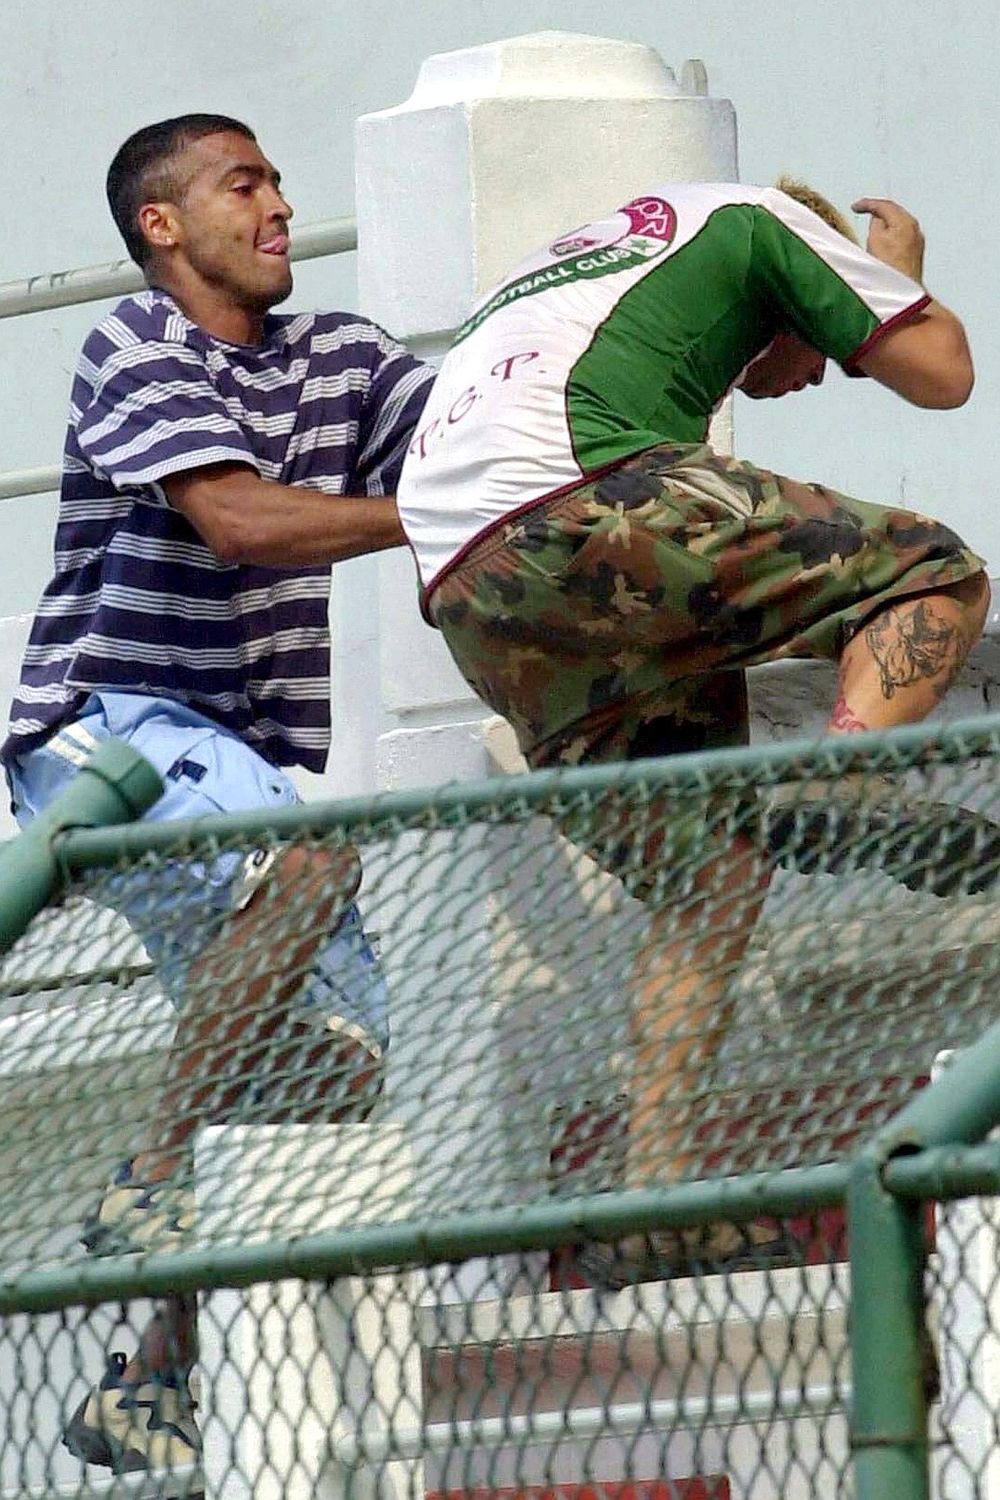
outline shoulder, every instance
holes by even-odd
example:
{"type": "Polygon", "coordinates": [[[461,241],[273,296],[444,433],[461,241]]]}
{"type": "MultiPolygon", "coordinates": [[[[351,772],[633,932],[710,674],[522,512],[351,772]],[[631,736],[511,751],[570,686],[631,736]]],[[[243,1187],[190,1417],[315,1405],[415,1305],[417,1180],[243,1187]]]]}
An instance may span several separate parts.
{"type": "Polygon", "coordinates": [[[752,206],[761,202],[770,190],[751,184],[721,181],[669,184],[658,190],[673,203],[681,203],[707,211],[728,206],[752,206]]]}
{"type": "Polygon", "coordinates": [[[89,334],[83,345],[77,373],[95,385],[102,385],[120,371],[148,365],[176,362],[183,365],[203,364],[203,355],[196,326],[180,312],[170,298],[156,291],[148,290],[122,299],[89,334]]]}
{"type": "Polygon", "coordinates": [[[686,261],[706,256],[713,265],[725,263],[739,264],[749,256],[756,215],[765,196],[765,190],[752,185],[721,181],[663,184],[619,211],[629,217],[633,233],[643,235],[650,232],[665,241],[665,254],[660,258],[665,268],[672,268],[678,251],[684,251],[686,261]],[[644,220],[648,214],[656,227],[647,231],[644,220]]]}
{"type": "Polygon", "coordinates": [[[840,230],[834,226],[829,216],[840,217],[834,206],[827,204],[824,214],[798,196],[792,196],[775,185],[762,190],[758,207],[758,220],[778,225],[789,234],[812,244],[833,247],[836,251],[849,247],[855,250],[859,248],[849,225],[843,220],[840,230]]]}
{"type": "Polygon", "coordinates": [[[885,267],[856,242],[848,226],[840,231],[807,204],[775,187],[763,191],[755,219],[755,248],[767,262],[778,262],[790,272],[802,267],[814,268],[818,260],[841,277],[845,285],[884,280],[885,267]]]}
{"type": "Polygon", "coordinates": [[[118,351],[132,348],[148,342],[186,346],[196,341],[192,336],[198,334],[195,326],[179,310],[170,298],[154,290],[147,290],[122,299],[89,334],[84,344],[84,351],[91,357],[108,357],[118,351]]]}
{"type": "Polygon", "coordinates": [[[410,366],[421,363],[394,337],[378,324],[360,315],[345,311],[330,311],[309,314],[312,325],[307,334],[312,352],[320,357],[325,356],[343,366],[364,367],[374,370],[388,360],[405,360],[410,366]]]}
{"type": "Polygon", "coordinates": [[[765,200],[768,190],[752,185],[721,181],[716,182],[670,183],[660,185],[620,210],[633,218],[652,205],[662,204],[674,210],[681,232],[712,219],[721,212],[728,215],[739,216],[750,213],[765,200]]]}

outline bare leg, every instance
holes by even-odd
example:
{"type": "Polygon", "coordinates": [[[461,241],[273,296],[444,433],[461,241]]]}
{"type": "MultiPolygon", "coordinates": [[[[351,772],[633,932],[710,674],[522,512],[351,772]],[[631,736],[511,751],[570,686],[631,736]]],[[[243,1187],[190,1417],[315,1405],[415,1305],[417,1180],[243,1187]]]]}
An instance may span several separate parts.
{"type": "MultiPolygon", "coordinates": [[[[180,1022],[171,1057],[161,1112],[163,1127],[155,1142],[135,1158],[136,1175],[149,1182],[165,1179],[184,1162],[184,1145],[202,1124],[224,1122],[239,1101],[249,1080],[260,1078],[274,1098],[266,1113],[270,1122],[363,1119],[370,1112],[380,1084],[379,1065],[361,1044],[288,1023],[287,1007],[302,984],[320,945],[328,939],[359,884],[360,871],[355,850],[348,848],[335,854],[293,847],[281,856],[270,876],[245,909],[232,917],[190,970],[190,1003],[180,1022]]],[[[171,1296],[143,1332],[138,1351],[124,1372],[126,1379],[141,1382],[167,1369],[186,1373],[196,1358],[195,1302],[190,1297],[171,1296]]]]}
{"type": "Polygon", "coordinates": [[[150,1375],[170,1370],[185,1374],[192,1367],[197,1357],[196,1332],[196,1301],[194,1297],[177,1295],[169,1298],[145,1328],[136,1354],[123,1371],[124,1380],[141,1383],[149,1379],[150,1375]]]}
{"type": "Polygon", "coordinates": [[[989,585],[984,574],[977,574],[944,590],[891,604],[870,619],[844,650],[840,663],[839,695],[827,731],[833,733],[886,728],[922,721],[943,697],[982,632],[990,599],[989,585]]]}
{"type": "Polygon", "coordinates": [[[652,918],[650,936],[637,960],[637,997],[632,1016],[633,1066],[626,1176],[630,1188],[685,1177],[695,1160],[690,1136],[699,1116],[698,1086],[725,1033],[732,1015],[730,992],[733,973],[742,959],[769,885],[770,870],[759,850],[745,835],[735,835],[725,852],[707,862],[695,877],[695,895],[681,912],[669,908],[652,918]]]}
{"type": "MultiPolygon", "coordinates": [[[[283,1119],[302,1124],[318,1119],[330,1124],[345,1119],[360,1123],[370,1115],[381,1085],[380,1067],[360,1044],[315,1038],[315,1034],[302,1028],[303,1038],[298,1045],[268,1058],[268,1064],[278,1072],[292,1074],[302,1070],[310,1080],[308,1101],[297,1106],[292,1099],[283,1099],[280,1108],[267,1113],[271,1123],[283,1119]]],[[[178,1295],[169,1297],[144,1330],[136,1353],[125,1369],[124,1379],[142,1383],[152,1376],[171,1369],[184,1376],[197,1359],[196,1298],[178,1295]]],[[[158,1164],[163,1158],[161,1152],[153,1158],[158,1164]]]]}
{"type": "MultiPolygon", "coordinates": [[[[179,1023],[169,1063],[157,1137],[136,1160],[136,1174],[150,1182],[169,1176],[183,1160],[181,1149],[202,1124],[224,1122],[252,1079],[280,1076],[296,1064],[309,1079],[313,1118],[325,1091],[340,1086],[345,1070],[337,1066],[342,1040],[322,1039],[316,1048],[303,1055],[303,1042],[311,1033],[287,1022],[289,1003],[301,987],[318,950],[333,931],[359,883],[360,867],[351,847],[334,854],[295,847],[286,851],[246,908],[229,919],[216,940],[199,957],[190,970],[188,1004],[179,1023]],[[316,1075],[325,1054],[328,1064],[326,1077],[316,1075]]],[[[305,1118],[292,1107],[288,1117],[305,1118]]]]}
{"type": "MultiPolygon", "coordinates": [[[[626,1168],[628,1186],[682,1179],[696,1165],[690,1137],[698,1116],[698,1081],[717,1051],[731,1018],[730,982],[749,941],[769,883],[769,866],[748,839],[738,836],[724,853],[706,865],[695,880],[696,897],[682,912],[667,910],[654,915],[649,940],[637,962],[637,999],[632,1018],[634,1068],[626,1168]]],[[[846,648],[840,662],[839,695],[827,731],[839,734],[917,722],[930,713],[944,695],[982,631],[990,596],[986,575],[980,574],[941,591],[892,604],[873,617],[846,648]]]]}

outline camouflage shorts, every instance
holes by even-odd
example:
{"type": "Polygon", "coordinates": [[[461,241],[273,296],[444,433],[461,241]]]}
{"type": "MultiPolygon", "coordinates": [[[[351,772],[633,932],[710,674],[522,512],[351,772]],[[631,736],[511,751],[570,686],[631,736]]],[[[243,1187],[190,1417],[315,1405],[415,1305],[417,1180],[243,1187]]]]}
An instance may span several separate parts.
{"type": "Polygon", "coordinates": [[[817,485],[796,482],[721,455],[704,445],[661,445],[526,512],[483,539],[437,587],[429,608],[463,674],[483,699],[511,722],[533,767],[635,758],[744,743],[748,735],[744,667],[784,657],[836,657],[867,617],[894,598],[926,592],[978,573],[984,565],[949,528],[915,513],[863,503],[817,485]]]}

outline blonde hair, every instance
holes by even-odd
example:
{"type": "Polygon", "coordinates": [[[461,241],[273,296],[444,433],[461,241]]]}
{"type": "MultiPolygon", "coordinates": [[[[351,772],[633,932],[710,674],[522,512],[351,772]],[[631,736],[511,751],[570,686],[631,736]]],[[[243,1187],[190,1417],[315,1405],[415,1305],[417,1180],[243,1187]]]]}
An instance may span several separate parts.
{"type": "Polygon", "coordinates": [[[857,245],[859,241],[853,228],[842,213],[821,194],[803,181],[784,174],[774,184],[776,188],[815,213],[830,227],[857,245]]]}

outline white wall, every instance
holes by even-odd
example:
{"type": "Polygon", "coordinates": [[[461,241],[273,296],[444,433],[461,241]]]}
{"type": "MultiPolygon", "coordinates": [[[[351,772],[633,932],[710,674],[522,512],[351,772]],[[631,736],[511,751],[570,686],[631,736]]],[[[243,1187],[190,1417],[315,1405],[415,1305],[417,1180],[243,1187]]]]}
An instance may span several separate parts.
{"type": "MultiPolygon", "coordinates": [[[[0,280],[115,258],[122,252],[102,198],[105,166],[123,137],[144,122],[193,108],[232,113],[249,120],[281,169],[301,223],[353,212],[353,126],[356,116],[406,99],[425,55],[524,32],[560,28],[645,42],[676,67],[690,55],[706,59],[711,93],[733,99],[739,121],[742,176],[760,182],[792,168],[844,203],[860,193],[894,195],[917,211],[926,228],[928,284],[968,319],[980,378],[972,402],[959,413],[921,414],[866,383],[831,375],[825,388],[773,406],[737,403],[737,450],[758,461],[872,498],[904,501],[949,520],[1000,569],[1000,518],[990,492],[1000,351],[1000,321],[994,287],[993,205],[1000,196],[1000,156],[990,145],[1000,119],[993,74],[1000,25],[993,0],[967,0],[960,27],[947,0],[887,0],[877,9],[865,0],[776,0],[767,7],[712,0],[622,0],[613,8],[601,0],[367,0],[363,7],[343,0],[176,0],[167,8],[145,0],[125,8],[113,0],[8,0],[0,9],[0,100],[8,189],[0,246],[0,280]]],[[[58,461],[66,398],[77,347],[101,309],[92,305],[0,323],[0,470],[58,461]]],[[[335,699],[345,733],[331,790],[363,790],[372,785],[369,750],[385,714],[352,691],[375,650],[375,625],[364,614],[375,593],[368,561],[340,571],[335,699]]],[[[29,612],[46,575],[53,510],[50,498],[0,504],[0,617],[29,612]]],[[[298,305],[354,305],[354,256],[299,268],[298,305]]],[[[0,630],[0,712],[17,631],[0,630]]]]}
{"type": "MultiPolygon", "coordinates": [[[[917,210],[928,230],[928,283],[970,320],[979,364],[979,390],[959,415],[927,418],[858,386],[806,395],[789,411],[740,413],[741,447],[759,458],[880,496],[912,495],[954,518],[1000,562],[1000,521],[982,487],[989,483],[1000,350],[993,267],[994,205],[1000,195],[1000,155],[990,145],[1000,117],[994,74],[1000,21],[994,1],[892,0],[874,8],[865,0],[776,0],[767,7],[720,0],[622,0],[612,8],[602,0],[367,0],[363,7],[340,0],[212,0],[173,0],[173,4],[9,0],[0,10],[0,107],[9,193],[0,243],[0,280],[113,257],[119,248],[103,203],[103,169],[122,137],[143,122],[189,108],[216,109],[248,118],[283,171],[302,222],[352,210],[352,126],[357,114],[397,103],[410,93],[420,61],[429,53],[552,26],[650,43],[672,64],[694,55],[706,59],[712,93],[733,98],[740,122],[742,173],[747,180],[768,180],[781,169],[798,169],[844,202],[860,192],[894,194],[917,210]]],[[[0,467],[51,461],[58,450],[66,388],[76,349],[92,313],[82,308],[0,326],[3,381],[0,467]]],[[[298,275],[301,301],[352,301],[350,257],[298,275]]]]}
{"type": "MultiPolygon", "coordinates": [[[[102,198],[105,167],[121,139],[144,122],[194,108],[232,113],[250,122],[281,169],[301,223],[353,211],[353,124],[358,115],[397,104],[409,94],[425,55],[548,27],[620,37],[652,45],[675,67],[692,55],[706,59],[711,93],[733,99],[739,119],[743,179],[764,182],[791,168],[845,203],[858,194],[895,195],[921,215],[928,237],[927,280],[968,319],[979,364],[979,385],[973,401],[959,414],[921,415],[866,385],[831,376],[828,388],[779,405],[737,410],[737,450],[757,460],[866,495],[923,506],[955,525],[1000,566],[1000,520],[988,488],[994,468],[994,414],[1000,363],[993,238],[1000,160],[991,142],[1000,120],[994,78],[998,31],[994,0],[966,0],[961,28],[947,0],[837,0],[773,0],[769,6],[714,0],[495,0],[182,0],[160,6],[151,0],[6,0],[0,7],[0,105],[7,192],[0,245],[0,281],[115,258],[122,252],[102,198]]],[[[0,470],[55,463],[61,446],[67,392],[78,345],[102,309],[89,306],[0,324],[0,470]]],[[[356,690],[378,674],[378,566],[365,559],[337,570],[334,699],[339,734],[326,790],[348,792],[374,786],[373,748],[394,719],[372,694],[356,690]]],[[[14,646],[24,627],[3,620],[29,611],[45,578],[53,512],[51,499],[37,498],[0,506],[0,714],[5,714],[14,646]]],[[[354,257],[342,257],[298,271],[298,305],[354,305],[354,257]]]]}

